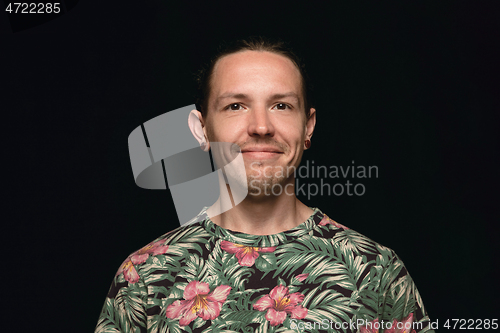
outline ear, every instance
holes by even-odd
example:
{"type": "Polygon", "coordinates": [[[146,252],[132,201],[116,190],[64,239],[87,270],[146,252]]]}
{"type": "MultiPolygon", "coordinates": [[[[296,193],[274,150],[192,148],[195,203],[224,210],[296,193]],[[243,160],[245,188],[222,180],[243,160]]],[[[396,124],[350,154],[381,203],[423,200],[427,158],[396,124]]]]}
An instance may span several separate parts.
{"type": "Polygon", "coordinates": [[[203,124],[203,119],[201,113],[197,110],[192,110],[189,115],[188,120],[188,125],[195,139],[199,142],[200,146],[204,151],[208,151],[210,147],[210,144],[206,137],[203,124]]]}
{"type": "Polygon", "coordinates": [[[311,140],[311,138],[313,134],[316,122],[316,110],[313,108],[311,108],[310,111],[309,116],[306,121],[306,127],[305,138],[311,140]]]}

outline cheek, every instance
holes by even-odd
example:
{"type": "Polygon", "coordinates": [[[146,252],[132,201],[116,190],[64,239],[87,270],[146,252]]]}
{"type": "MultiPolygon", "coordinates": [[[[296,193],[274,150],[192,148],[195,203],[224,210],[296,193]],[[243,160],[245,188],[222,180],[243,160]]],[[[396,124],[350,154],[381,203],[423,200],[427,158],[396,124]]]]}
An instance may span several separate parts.
{"type": "Polygon", "coordinates": [[[214,142],[237,142],[239,138],[239,134],[243,132],[246,133],[246,127],[243,126],[244,122],[231,119],[213,119],[211,122],[207,123],[207,134],[209,141],[214,142]]]}
{"type": "Polygon", "coordinates": [[[206,134],[209,142],[215,142],[217,141],[216,136],[214,132],[213,127],[211,127],[207,126],[206,134]]]}
{"type": "Polygon", "coordinates": [[[295,123],[283,128],[281,132],[283,136],[288,143],[291,147],[297,147],[301,146],[301,145],[305,139],[305,132],[303,129],[302,125],[295,123]]]}
{"type": "Polygon", "coordinates": [[[216,142],[216,133],[214,127],[214,123],[211,117],[207,117],[207,118],[205,121],[205,129],[207,137],[207,139],[211,142],[216,142]]]}

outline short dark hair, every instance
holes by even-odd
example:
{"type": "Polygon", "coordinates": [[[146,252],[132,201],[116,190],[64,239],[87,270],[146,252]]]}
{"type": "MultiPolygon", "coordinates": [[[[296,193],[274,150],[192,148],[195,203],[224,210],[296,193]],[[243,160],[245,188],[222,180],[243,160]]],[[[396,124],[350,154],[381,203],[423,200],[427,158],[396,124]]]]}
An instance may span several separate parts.
{"type": "Polygon", "coordinates": [[[225,56],[236,53],[246,51],[254,51],[269,52],[284,56],[290,60],[298,69],[301,75],[302,81],[302,86],[306,116],[309,116],[310,108],[315,107],[313,106],[312,93],[313,91],[311,83],[306,71],[304,63],[288,45],[288,44],[281,40],[276,40],[260,36],[238,40],[230,44],[222,44],[215,55],[206,66],[199,71],[196,78],[197,84],[197,94],[195,101],[197,110],[201,112],[203,116],[206,116],[208,109],[208,100],[210,95],[211,83],[211,79],[215,65],[218,61],[225,56]]]}

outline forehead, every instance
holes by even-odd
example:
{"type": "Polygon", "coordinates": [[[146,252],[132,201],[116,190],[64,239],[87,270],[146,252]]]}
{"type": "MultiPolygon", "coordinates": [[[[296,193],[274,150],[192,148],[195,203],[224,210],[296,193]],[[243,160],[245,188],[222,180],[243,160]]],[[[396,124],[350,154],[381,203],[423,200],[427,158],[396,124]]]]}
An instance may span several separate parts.
{"type": "Polygon", "coordinates": [[[260,95],[264,94],[276,94],[294,92],[302,98],[302,84],[301,75],[297,67],[291,60],[284,56],[266,51],[244,51],[225,56],[218,61],[214,67],[211,79],[211,86],[210,101],[223,94],[228,93],[256,94],[260,95]]]}

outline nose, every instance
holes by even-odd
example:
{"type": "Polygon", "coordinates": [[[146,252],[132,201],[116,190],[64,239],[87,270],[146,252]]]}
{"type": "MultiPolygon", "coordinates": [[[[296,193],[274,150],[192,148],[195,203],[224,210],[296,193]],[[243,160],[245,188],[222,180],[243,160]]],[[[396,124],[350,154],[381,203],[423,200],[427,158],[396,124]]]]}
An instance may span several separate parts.
{"type": "Polygon", "coordinates": [[[258,107],[253,109],[249,116],[250,117],[248,129],[248,134],[253,137],[257,136],[264,137],[274,137],[275,131],[269,111],[264,107],[258,107]]]}

